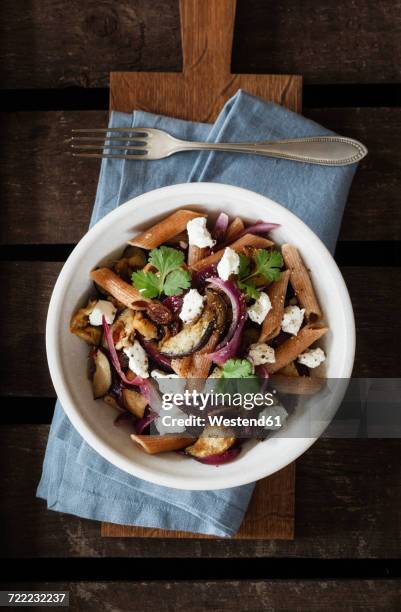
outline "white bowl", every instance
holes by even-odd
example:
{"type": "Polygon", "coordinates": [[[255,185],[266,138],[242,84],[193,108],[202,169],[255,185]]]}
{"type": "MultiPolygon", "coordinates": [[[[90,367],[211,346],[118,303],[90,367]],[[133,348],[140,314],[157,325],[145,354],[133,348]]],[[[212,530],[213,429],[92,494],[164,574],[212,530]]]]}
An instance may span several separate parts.
{"type": "MultiPolygon", "coordinates": [[[[233,462],[217,467],[205,465],[173,453],[156,456],[147,455],[133,444],[126,432],[113,425],[114,413],[105,403],[94,400],[86,368],[88,347],[68,330],[72,313],[83,304],[93,289],[89,276],[90,271],[101,264],[106,264],[121,253],[128,239],[178,208],[187,207],[209,212],[212,217],[222,210],[231,217],[238,216],[249,222],[259,219],[282,224],[271,236],[279,243],[290,242],[298,247],[307,265],[312,271],[313,282],[330,328],[323,341],[328,355],[326,372],[328,378],[345,379],[351,376],[354,358],[355,328],[351,302],[342,276],[330,253],[313,232],[291,212],[267,198],[247,190],[222,184],[206,183],[186,183],[163,188],[145,194],[131,200],[107,215],[84,236],[65,263],[56,283],[49,306],[46,331],[47,358],[54,387],[67,415],[84,440],[102,456],[119,468],[142,479],[158,484],[181,489],[204,490],[227,488],[255,481],[276,472],[296,459],[315,441],[317,437],[297,437],[297,430],[302,436],[304,421],[307,417],[302,409],[291,417],[285,430],[262,442],[248,442],[239,457],[233,462]]],[[[328,421],[333,416],[343,397],[344,388],[340,388],[331,398],[327,407],[328,421]]]]}

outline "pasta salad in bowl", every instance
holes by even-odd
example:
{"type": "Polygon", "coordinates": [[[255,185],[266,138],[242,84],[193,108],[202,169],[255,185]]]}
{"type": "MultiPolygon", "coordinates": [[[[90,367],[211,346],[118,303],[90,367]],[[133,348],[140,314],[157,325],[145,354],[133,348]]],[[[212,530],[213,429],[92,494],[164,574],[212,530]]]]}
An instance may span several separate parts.
{"type": "MultiPolygon", "coordinates": [[[[282,468],[308,448],[315,438],[305,436],[306,409],[295,409],[290,395],[307,395],[316,410],[313,397],[327,377],[346,380],[351,374],[354,350],[354,324],[350,302],[341,274],[323,244],[300,220],[279,205],[252,192],[227,186],[203,183],[173,186],[155,191],[130,201],[100,221],[80,242],[63,269],[52,296],[47,325],[47,347],[51,377],[64,408],[78,431],[102,456],[128,472],[160,484],[191,489],[223,488],[250,482],[282,468]],[[226,400],[213,404],[215,389],[226,390],[233,380],[254,394],[272,389],[270,404],[261,403],[256,411],[258,429],[250,429],[244,398],[234,407],[226,400]],[[192,399],[207,388],[209,392],[202,408],[192,399]],[[233,425],[234,417],[246,425],[237,430],[233,425]],[[168,394],[173,403],[166,408],[163,401],[168,394]]],[[[339,406],[344,388],[332,393],[325,408],[329,421],[339,406]]]]}

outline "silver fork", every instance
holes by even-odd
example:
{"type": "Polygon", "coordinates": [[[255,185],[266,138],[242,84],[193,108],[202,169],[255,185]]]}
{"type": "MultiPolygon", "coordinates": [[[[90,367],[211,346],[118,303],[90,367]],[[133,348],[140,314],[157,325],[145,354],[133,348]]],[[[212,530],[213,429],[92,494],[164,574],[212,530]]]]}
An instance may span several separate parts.
{"type": "Polygon", "coordinates": [[[348,165],[359,161],[367,155],[367,148],[361,143],[353,139],[339,136],[321,136],[271,141],[254,142],[222,143],[195,142],[180,140],[161,130],[152,128],[123,128],[91,129],[72,129],[73,134],[92,134],[92,136],[72,136],[71,141],[72,154],[79,157],[110,158],[116,158],[138,160],[158,160],[182,151],[220,151],[238,153],[254,154],[297,161],[330,166],[348,165]]]}

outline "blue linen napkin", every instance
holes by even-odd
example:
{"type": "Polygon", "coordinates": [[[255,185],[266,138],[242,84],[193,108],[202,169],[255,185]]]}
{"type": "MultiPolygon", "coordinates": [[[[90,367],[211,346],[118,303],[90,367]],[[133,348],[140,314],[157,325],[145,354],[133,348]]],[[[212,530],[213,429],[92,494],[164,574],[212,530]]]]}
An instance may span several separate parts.
{"type": "MultiPolygon", "coordinates": [[[[50,509],[93,519],[123,524],[176,530],[230,537],[238,530],[253,490],[253,484],[216,491],[183,491],[155,485],[131,476],[110,464],[85,443],[73,427],[57,401],[46,452],[42,476],[37,492],[38,497],[45,499],[50,509]]],[[[187,182],[207,181],[225,183],[250,189],[272,198],[296,214],[322,239],[330,250],[334,251],[344,207],[356,166],[330,168],[256,156],[209,152],[191,152],[152,162],[103,159],[91,225],[128,199],[162,186],[187,182]]],[[[320,135],[332,133],[317,124],[279,106],[238,91],[226,104],[213,125],[188,122],[138,111],[131,114],[112,113],[109,127],[151,127],[163,129],[179,138],[211,142],[263,140],[320,135]]]]}

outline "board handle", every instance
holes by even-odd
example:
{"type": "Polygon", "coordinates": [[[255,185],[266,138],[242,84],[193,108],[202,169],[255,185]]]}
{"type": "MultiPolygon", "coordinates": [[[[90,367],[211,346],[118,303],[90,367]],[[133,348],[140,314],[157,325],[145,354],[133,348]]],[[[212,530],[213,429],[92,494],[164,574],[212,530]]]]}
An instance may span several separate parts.
{"type": "Polygon", "coordinates": [[[233,36],[236,10],[236,0],[180,0],[181,35],[183,58],[183,72],[187,73],[191,71],[214,73],[213,76],[219,78],[230,73],[233,36]]]}

